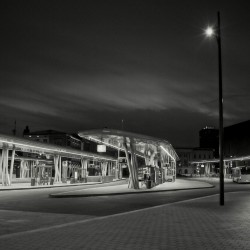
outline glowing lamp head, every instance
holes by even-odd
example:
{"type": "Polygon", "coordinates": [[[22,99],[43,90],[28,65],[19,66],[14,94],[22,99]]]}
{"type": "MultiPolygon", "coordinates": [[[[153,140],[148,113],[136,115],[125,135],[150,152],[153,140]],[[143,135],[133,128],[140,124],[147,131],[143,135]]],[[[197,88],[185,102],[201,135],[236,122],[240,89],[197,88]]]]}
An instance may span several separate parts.
{"type": "Polygon", "coordinates": [[[208,27],[205,31],[206,36],[210,37],[214,35],[214,33],[215,33],[213,28],[212,27],[208,27]]]}

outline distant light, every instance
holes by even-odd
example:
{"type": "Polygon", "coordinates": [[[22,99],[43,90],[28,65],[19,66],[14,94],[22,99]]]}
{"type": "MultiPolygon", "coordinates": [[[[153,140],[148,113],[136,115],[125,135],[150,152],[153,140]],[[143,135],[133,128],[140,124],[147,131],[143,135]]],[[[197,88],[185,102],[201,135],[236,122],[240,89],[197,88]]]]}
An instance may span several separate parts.
{"type": "Polygon", "coordinates": [[[205,31],[206,35],[209,37],[213,36],[214,34],[214,29],[212,27],[208,27],[205,31]]]}

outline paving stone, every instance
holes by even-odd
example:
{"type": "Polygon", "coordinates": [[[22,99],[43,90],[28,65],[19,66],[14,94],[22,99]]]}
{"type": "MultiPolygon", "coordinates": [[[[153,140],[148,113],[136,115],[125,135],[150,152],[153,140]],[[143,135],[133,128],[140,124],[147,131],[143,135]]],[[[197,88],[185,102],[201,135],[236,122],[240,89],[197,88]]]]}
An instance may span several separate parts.
{"type": "Polygon", "coordinates": [[[48,227],[46,230],[25,232],[19,235],[11,235],[4,237],[0,237],[0,249],[89,249],[193,249],[211,249],[216,250],[227,249],[250,249],[250,239],[249,235],[250,227],[250,218],[248,214],[250,205],[250,196],[248,192],[225,194],[226,202],[224,207],[219,206],[218,201],[218,196],[214,196],[182,202],[175,203],[123,214],[101,218],[94,218],[87,221],[82,220],[82,222],[56,228],[52,228],[48,227]]]}

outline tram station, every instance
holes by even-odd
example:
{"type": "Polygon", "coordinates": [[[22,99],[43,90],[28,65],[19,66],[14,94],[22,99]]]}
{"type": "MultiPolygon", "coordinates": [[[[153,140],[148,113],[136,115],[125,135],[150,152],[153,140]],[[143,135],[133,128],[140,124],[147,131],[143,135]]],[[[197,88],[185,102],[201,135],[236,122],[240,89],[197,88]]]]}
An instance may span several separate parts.
{"type": "Polygon", "coordinates": [[[148,136],[117,130],[97,130],[83,131],[78,133],[81,138],[97,143],[97,152],[94,153],[47,143],[28,140],[30,139],[0,134],[0,148],[1,152],[0,159],[0,179],[3,186],[10,186],[19,181],[23,181],[33,186],[61,184],[69,184],[92,182],[109,182],[126,178],[128,177],[128,188],[136,189],[140,189],[140,181],[147,179],[152,187],[167,181],[174,182],[176,177],[176,161],[178,157],[173,147],[168,141],[148,136]],[[106,151],[109,147],[114,153],[110,155],[106,151]]]}
{"type": "Polygon", "coordinates": [[[0,178],[3,186],[10,186],[16,181],[21,180],[30,182],[32,186],[39,185],[51,185],[54,183],[69,183],[93,181],[100,181],[100,176],[92,177],[88,176],[88,169],[93,162],[97,164],[105,170],[105,176],[101,179],[104,183],[111,173],[111,169],[115,167],[117,161],[114,157],[95,154],[95,153],[86,152],[70,148],[39,142],[17,137],[5,135],[0,135],[0,147],[1,151],[0,166],[0,178]]]}
{"type": "Polygon", "coordinates": [[[172,146],[168,141],[144,135],[119,130],[107,129],[100,130],[92,130],[79,132],[78,135],[83,138],[99,143],[100,146],[104,147],[112,147],[118,151],[117,168],[117,177],[121,178],[122,168],[127,166],[129,170],[129,188],[139,189],[140,180],[150,180],[150,185],[158,185],[167,181],[175,181],[176,175],[176,161],[178,160],[178,156],[172,146]]]}

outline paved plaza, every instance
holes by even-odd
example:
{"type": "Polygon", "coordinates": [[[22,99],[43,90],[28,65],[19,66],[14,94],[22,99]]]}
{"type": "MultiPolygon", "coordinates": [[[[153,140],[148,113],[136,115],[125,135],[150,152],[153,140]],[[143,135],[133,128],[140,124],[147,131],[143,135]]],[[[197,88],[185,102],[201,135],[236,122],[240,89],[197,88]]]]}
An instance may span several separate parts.
{"type": "MultiPolygon", "coordinates": [[[[120,249],[250,249],[250,218],[249,214],[250,206],[250,191],[242,191],[240,192],[225,193],[225,206],[219,206],[219,195],[214,195],[182,201],[175,202],[168,204],[113,215],[103,216],[78,215],[74,214],[40,213],[36,212],[22,211],[0,210],[0,219],[1,223],[0,236],[0,249],[120,249]]],[[[194,188],[210,188],[213,186],[205,182],[195,181],[179,180],[175,183],[167,183],[168,187],[172,184],[172,190],[178,190],[178,186],[194,188]]],[[[114,189],[114,187],[101,187],[92,189],[94,195],[100,194],[100,188],[104,193],[114,189]]],[[[76,194],[81,191],[73,191],[71,192],[62,192],[60,195],[76,194]]],[[[162,191],[157,189],[163,189],[164,185],[154,188],[150,192],[162,191]]],[[[124,189],[123,185],[118,185],[119,192],[124,189]]],[[[92,192],[87,187],[83,192],[92,192]]],[[[139,200],[141,194],[137,194],[139,200]]]]}
{"type": "Polygon", "coordinates": [[[0,236],[0,248],[3,249],[250,249],[250,219],[249,215],[250,203],[250,192],[236,192],[225,194],[225,206],[219,206],[219,199],[218,195],[178,202],[170,204],[114,215],[102,217],[91,217],[81,218],[77,221],[63,223],[60,225],[43,227],[39,229],[29,230],[17,233],[7,234],[0,236]]]}

